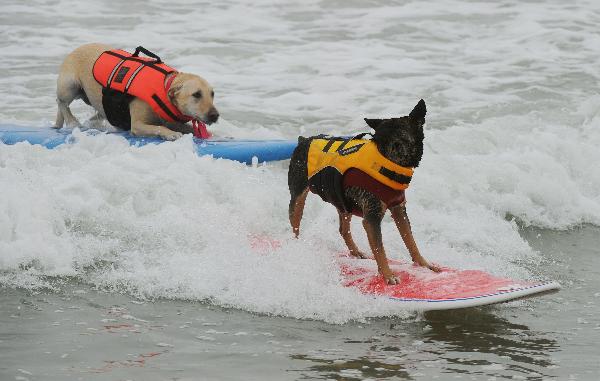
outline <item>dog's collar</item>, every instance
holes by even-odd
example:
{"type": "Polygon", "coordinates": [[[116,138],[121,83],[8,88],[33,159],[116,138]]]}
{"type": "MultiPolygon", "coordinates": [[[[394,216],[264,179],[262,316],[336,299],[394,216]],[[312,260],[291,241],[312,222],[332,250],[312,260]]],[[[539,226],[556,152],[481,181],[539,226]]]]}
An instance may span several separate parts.
{"type": "MultiPolygon", "coordinates": [[[[182,115],[190,121],[190,119],[192,124],[193,130],[193,136],[203,139],[207,139],[211,137],[211,135],[208,131],[205,123],[197,119],[190,116],[184,114],[179,110],[182,115]]],[[[173,72],[167,79],[165,85],[165,89],[167,96],[170,88],[174,80],[178,73],[179,72],[173,72]]]]}
{"type": "Polygon", "coordinates": [[[173,81],[177,75],[179,73],[175,71],[175,72],[170,73],[167,78],[165,84],[165,91],[168,93],[173,81]]]}

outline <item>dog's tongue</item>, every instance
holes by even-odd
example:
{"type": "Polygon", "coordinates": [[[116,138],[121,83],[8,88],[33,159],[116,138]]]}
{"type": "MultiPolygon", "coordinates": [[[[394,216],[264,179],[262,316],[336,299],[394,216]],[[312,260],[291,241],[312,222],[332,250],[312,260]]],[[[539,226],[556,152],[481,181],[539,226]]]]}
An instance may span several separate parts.
{"type": "Polygon", "coordinates": [[[211,137],[213,135],[209,132],[208,132],[206,124],[199,120],[195,119],[193,120],[192,121],[193,131],[193,135],[196,137],[203,139],[207,139],[211,137]]]}

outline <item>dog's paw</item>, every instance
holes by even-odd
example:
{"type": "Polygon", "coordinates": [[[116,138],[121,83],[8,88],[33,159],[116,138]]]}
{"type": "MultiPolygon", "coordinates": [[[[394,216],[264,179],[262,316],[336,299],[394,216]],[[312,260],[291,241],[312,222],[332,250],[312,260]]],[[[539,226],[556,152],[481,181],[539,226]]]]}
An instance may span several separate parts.
{"type": "Polygon", "coordinates": [[[367,255],[360,251],[350,251],[350,254],[354,257],[360,259],[366,259],[368,258],[367,255]]]}
{"type": "Polygon", "coordinates": [[[387,285],[396,285],[400,284],[400,280],[394,275],[392,275],[388,277],[385,277],[387,285]]]}
{"type": "Polygon", "coordinates": [[[178,139],[182,137],[183,135],[182,133],[174,131],[170,131],[162,135],[162,138],[169,141],[173,141],[178,139]]]}
{"type": "Polygon", "coordinates": [[[432,271],[437,273],[442,272],[442,269],[438,266],[430,264],[429,263],[426,267],[430,269],[432,271]]]}
{"type": "Polygon", "coordinates": [[[431,264],[424,259],[422,258],[415,260],[413,263],[416,265],[430,269],[432,271],[440,273],[442,270],[439,266],[431,264]]]}

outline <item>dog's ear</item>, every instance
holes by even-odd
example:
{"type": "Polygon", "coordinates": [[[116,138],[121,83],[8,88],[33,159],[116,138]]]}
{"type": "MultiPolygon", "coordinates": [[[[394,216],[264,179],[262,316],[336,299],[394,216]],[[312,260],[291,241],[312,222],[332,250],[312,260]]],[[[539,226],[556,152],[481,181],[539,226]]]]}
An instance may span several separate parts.
{"type": "Polygon", "coordinates": [[[178,92],[182,90],[182,85],[173,83],[169,89],[168,91],[168,95],[169,99],[173,102],[175,102],[176,98],[178,92]]]}
{"type": "Polygon", "coordinates": [[[424,124],[425,120],[426,111],[426,105],[423,99],[421,99],[414,108],[409,115],[410,118],[414,120],[419,122],[420,124],[424,124]]]}
{"type": "Polygon", "coordinates": [[[367,124],[370,127],[376,131],[383,121],[383,119],[372,119],[364,118],[364,120],[367,124]]]}

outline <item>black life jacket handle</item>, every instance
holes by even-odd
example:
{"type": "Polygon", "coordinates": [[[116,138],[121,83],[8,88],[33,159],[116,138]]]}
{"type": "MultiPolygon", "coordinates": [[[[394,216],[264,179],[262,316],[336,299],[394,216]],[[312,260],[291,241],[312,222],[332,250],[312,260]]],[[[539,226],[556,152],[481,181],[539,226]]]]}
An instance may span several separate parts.
{"type": "Polygon", "coordinates": [[[162,62],[161,58],[157,55],[148,50],[141,46],[138,46],[132,56],[133,57],[138,57],[140,53],[141,52],[145,54],[147,56],[156,59],[155,63],[158,64],[162,63],[162,62]]]}
{"type": "Polygon", "coordinates": [[[366,132],[364,133],[363,133],[356,135],[350,139],[361,139],[367,135],[373,136],[370,132],[366,132]]]}

